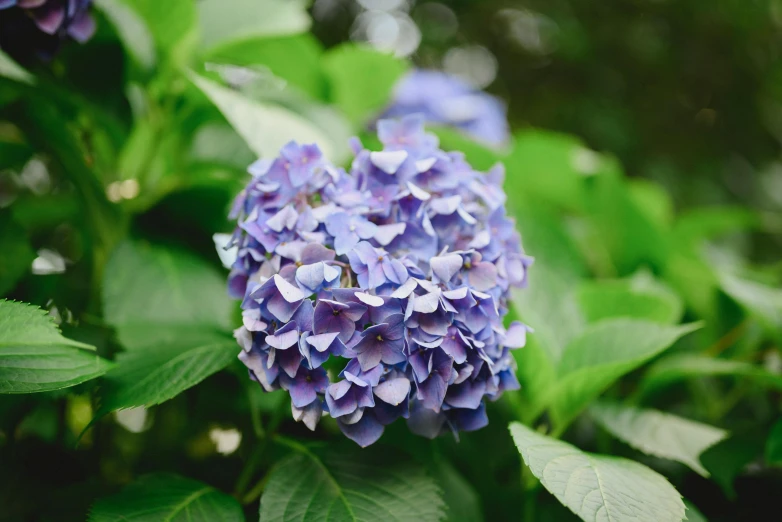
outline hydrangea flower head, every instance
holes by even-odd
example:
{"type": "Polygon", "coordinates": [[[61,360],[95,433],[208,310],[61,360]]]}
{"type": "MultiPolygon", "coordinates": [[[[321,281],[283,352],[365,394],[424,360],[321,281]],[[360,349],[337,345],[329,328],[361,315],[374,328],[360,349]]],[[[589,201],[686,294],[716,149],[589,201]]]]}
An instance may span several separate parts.
{"type": "Polygon", "coordinates": [[[13,56],[25,59],[33,55],[49,56],[55,52],[64,38],[71,38],[81,43],[86,42],[95,32],[95,24],[90,12],[91,0],[0,0],[0,47],[13,56]]]}
{"type": "Polygon", "coordinates": [[[395,86],[393,101],[383,117],[398,117],[415,113],[423,114],[427,122],[455,127],[474,139],[491,146],[501,146],[509,141],[509,132],[505,104],[499,99],[487,93],[477,90],[459,78],[441,71],[419,69],[406,74],[395,86]]]}
{"type": "Polygon", "coordinates": [[[517,321],[506,329],[503,324],[510,287],[524,286],[531,259],[524,254],[513,222],[505,215],[501,173],[497,169],[486,175],[471,168],[461,153],[440,151],[436,138],[424,132],[422,115],[382,121],[378,125],[383,151],[368,151],[355,142],[355,155],[349,172],[330,164],[315,145],[287,144],[278,159],[257,162],[249,168],[253,178],[237,198],[231,216],[238,221],[231,243],[238,253],[229,277],[229,293],[242,301],[243,325],[234,333],[242,349],[239,356],[265,391],[284,389],[290,393],[293,417],[313,430],[323,415],[334,417],[343,433],[363,447],[375,442],[389,423],[404,417],[414,432],[432,438],[445,431],[474,430],[486,425],[485,401],[495,399],[505,390],[519,388],[509,350],[524,346],[527,328],[517,321]]]}

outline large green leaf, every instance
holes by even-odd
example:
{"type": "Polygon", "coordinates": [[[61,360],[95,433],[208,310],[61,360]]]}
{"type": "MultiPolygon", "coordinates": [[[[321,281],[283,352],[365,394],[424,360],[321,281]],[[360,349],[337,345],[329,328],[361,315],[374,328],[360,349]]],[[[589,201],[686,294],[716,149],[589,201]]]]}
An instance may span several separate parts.
{"type": "Polygon", "coordinates": [[[455,468],[450,462],[444,459],[440,459],[429,467],[431,473],[437,484],[442,490],[443,496],[447,509],[447,522],[480,522],[484,519],[481,507],[481,500],[474,488],[455,468]]]}
{"type": "Polygon", "coordinates": [[[648,368],[638,389],[644,393],[649,393],[677,381],[693,378],[715,376],[740,377],[751,379],[759,384],[773,389],[782,390],[782,376],[774,374],[761,367],[750,363],[689,354],[677,354],[662,358],[648,368]]]}
{"type": "Polygon", "coordinates": [[[505,160],[508,172],[506,183],[509,193],[520,195],[526,200],[536,200],[570,209],[581,209],[584,197],[584,181],[587,176],[595,174],[601,167],[603,161],[600,156],[584,147],[577,139],[567,135],[538,130],[527,130],[517,134],[512,152],[505,160]],[[589,163],[588,168],[584,169],[581,163],[589,163]],[[590,158],[586,162],[582,158],[590,158]]]}
{"type": "Polygon", "coordinates": [[[106,321],[117,329],[119,339],[126,348],[131,349],[155,343],[160,337],[167,338],[172,332],[193,331],[228,331],[232,329],[231,317],[232,303],[228,297],[224,279],[205,262],[183,251],[167,249],[142,243],[126,242],[116,248],[107,265],[104,276],[103,293],[104,316],[106,321]]]}
{"type": "Polygon", "coordinates": [[[300,453],[285,459],[270,474],[261,501],[260,520],[264,522],[281,521],[290,522],[316,520],[324,522],[377,522],[411,520],[436,521],[444,518],[444,505],[436,485],[419,466],[406,460],[365,450],[350,457],[331,450],[324,459],[301,447],[300,453]]]}
{"type": "Polygon", "coordinates": [[[141,477],[126,487],[118,494],[98,500],[91,508],[88,519],[89,522],[118,522],[122,521],[151,522],[165,521],[170,522],[241,522],[245,520],[241,507],[236,500],[212,487],[197,481],[170,474],[155,474],[141,477]]]}
{"type": "Polygon", "coordinates": [[[406,62],[391,55],[358,44],[343,44],[328,51],[323,57],[323,68],[330,83],[332,100],[354,123],[362,124],[376,116],[382,111],[390,98],[394,84],[406,71],[408,66],[406,62]]]}
{"type": "Polygon", "coordinates": [[[186,38],[193,38],[196,24],[196,3],[190,0],[122,0],[132,6],[144,21],[154,38],[158,48],[168,54],[180,52],[180,46],[184,44],[186,38]]]}
{"type": "Polygon", "coordinates": [[[708,477],[710,473],[700,464],[699,456],[707,449],[726,437],[728,433],[724,430],[677,416],[650,409],[639,409],[623,405],[598,402],[590,407],[589,412],[594,419],[608,431],[631,446],[650,455],[675,460],[686,465],[701,475],[708,477]]]}
{"type": "Polygon", "coordinates": [[[168,342],[120,353],[117,358],[116,367],[106,374],[99,416],[111,411],[138,406],[152,406],[170,399],[227,366],[235,359],[239,350],[233,338],[202,332],[199,336],[198,342],[194,339],[173,340],[168,342]]]}
{"type": "Polygon", "coordinates": [[[7,213],[0,213],[0,242],[3,246],[0,250],[0,296],[4,295],[15,287],[17,283],[29,270],[35,254],[30,245],[23,228],[13,221],[7,213]]]}
{"type": "Polygon", "coordinates": [[[569,343],[563,353],[558,369],[559,377],[550,402],[552,418],[557,425],[566,425],[590,402],[623,375],[633,370],[660,353],[680,337],[698,328],[697,324],[677,326],[668,326],[641,320],[621,318],[607,320],[591,325],[580,335],[569,343]]]}
{"type": "Polygon", "coordinates": [[[309,34],[267,38],[255,38],[220,47],[208,55],[209,62],[224,63],[246,67],[265,66],[272,74],[317,100],[324,100],[326,81],[320,66],[320,59],[323,51],[321,45],[313,35],[309,34]]]}
{"type": "Polygon", "coordinates": [[[585,453],[571,445],[538,433],[519,423],[511,423],[510,432],[526,464],[547,490],[578,516],[588,522],[643,522],[682,521],[685,516],[685,508],[680,495],[666,479],[654,471],[636,462],[620,458],[585,453]]]}
{"type": "Polygon", "coordinates": [[[676,294],[658,283],[653,282],[641,283],[629,278],[629,280],[618,280],[590,281],[582,283],[577,292],[578,302],[587,320],[593,322],[613,317],[628,317],[669,324],[674,324],[678,322],[681,316],[683,309],[682,303],[676,294]]]}
{"type": "Polygon", "coordinates": [[[305,32],[309,29],[310,19],[307,13],[307,2],[303,0],[200,0],[197,4],[201,30],[202,46],[207,49],[213,48],[233,41],[254,38],[286,35],[305,32]]]}
{"type": "Polygon", "coordinates": [[[111,363],[97,356],[92,347],[63,337],[54,323],[44,310],[22,303],[0,300],[0,393],[28,393],[49,391],[73,386],[102,375],[111,367],[111,363]]]}
{"type": "Polygon", "coordinates": [[[246,97],[241,94],[191,72],[190,78],[218,108],[240,136],[246,141],[248,145],[258,156],[270,158],[277,156],[281,148],[291,140],[295,140],[300,143],[317,143],[326,157],[333,160],[343,145],[334,143],[328,134],[303,117],[283,107],[257,101],[246,97]]]}

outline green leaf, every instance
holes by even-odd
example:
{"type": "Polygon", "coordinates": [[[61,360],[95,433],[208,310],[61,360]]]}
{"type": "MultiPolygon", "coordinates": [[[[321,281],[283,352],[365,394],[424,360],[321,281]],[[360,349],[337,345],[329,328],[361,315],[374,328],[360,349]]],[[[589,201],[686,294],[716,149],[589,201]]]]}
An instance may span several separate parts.
{"type": "Polygon", "coordinates": [[[315,37],[310,34],[297,35],[269,38],[256,38],[233,43],[219,48],[208,54],[209,62],[224,63],[246,67],[262,66],[267,68],[272,74],[317,100],[323,100],[325,96],[326,80],[320,66],[322,47],[315,37]]]}
{"type": "Polygon", "coordinates": [[[302,143],[316,143],[326,157],[333,160],[343,146],[334,143],[328,134],[301,116],[285,108],[253,100],[192,72],[188,76],[220,110],[239,135],[244,139],[255,154],[261,157],[276,157],[283,146],[292,140],[302,143]]]}
{"type": "Polygon", "coordinates": [[[446,151],[459,151],[464,153],[467,160],[474,169],[481,171],[486,171],[503,160],[506,155],[504,152],[492,149],[478,142],[456,129],[451,127],[439,126],[432,124],[427,124],[427,131],[436,134],[440,142],[440,148],[446,151]]]}
{"type": "Polygon", "coordinates": [[[307,3],[303,0],[201,0],[197,3],[201,29],[202,45],[207,50],[233,41],[253,38],[279,36],[305,32],[309,29],[311,21],[307,13],[307,3]]]}
{"type": "Polygon", "coordinates": [[[450,462],[444,459],[440,459],[430,467],[431,473],[436,483],[443,490],[443,498],[447,507],[447,522],[480,522],[484,520],[481,508],[481,500],[474,488],[456,469],[450,462]]]}
{"type": "Polygon", "coordinates": [[[18,302],[4,300],[0,300],[0,346],[16,346],[20,345],[45,347],[53,345],[70,346],[92,350],[96,350],[92,346],[63,337],[58,328],[46,311],[36,306],[18,302]]]}
{"type": "Polygon", "coordinates": [[[351,457],[330,451],[326,457],[322,458],[295,443],[300,453],[292,456],[279,463],[270,474],[261,500],[260,519],[265,522],[277,521],[296,522],[316,519],[325,522],[349,521],[360,522],[394,522],[402,520],[418,520],[435,521],[444,519],[444,505],[437,487],[420,466],[403,459],[382,455],[378,452],[365,450],[351,457]]]}
{"type": "Polygon", "coordinates": [[[708,477],[709,473],[700,463],[699,456],[707,449],[726,437],[728,433],[724,430],[677,416],[650,409],[639,409],[622,405],[598,402],[590,407],[589,414],[605,429],[634,448],[653,456],[675,460],[684,464],[703,476],[708,477]]]}
{"type": "Polygon", "coordinates": [[[98,500],[92,507],[89,514],[88,522],[118,522],[122,521],[153,522],[163,521],[172,522],[241,522],[245,521],[241,507],[236,500],[212,487],[197,481],[171,474],[155,474],[141,477],[126,487],[118,494],[98,500]]]}
{"type": "Polygon", "coordinates": [[[0,49],[0,76],[12,79],[18,82],[34,85],[35,81],[35,77],[18,64],[0,49]]]}
{"type": "Polygon", "coordinates": [[[125,242],[116,248],[107,264],[104,276],[103,291],[104,319],[116,329],[121,343],[128,349],[155,343],[158,339],[165,339],[169,332],[188,330],[207,331],[228,331],[232,330],[231,313],[233,305],[227,295],[225,281],[218,272],[203,261],[183,251],[173,250],[141,243],[125,242]]]}
{"type": "Polygon", "coordinates": [[[700,327],[697,323],[679,326],[668,326],[641,320],[621,318],[607,320],[591,325],[579,336],[571,341],[564,350],[558,369],[558,380],[550,401],[552,418],[560,428],[566,425],[589,403],[623,375],[635,369],[667,348],[680,337],[700,327]]]}
{"type": "Polygon", "coordinates": [[[745,362],[729,360],[689,354],[676,354],[661,359],[648,368],[638,388],[642,393],[646,394],[677,381],[693,378],[715,376],[722,376],[743,377],[751,379],[762,385],[778,390],[782,390],[782,376],[771,373],[761,367],[745,362]]]}
{"type": "Polygon", "coordinates": [[[733,485],[736,477],[754,460],[763,453],[763,441],[752,436],[734,436],[723,440],[708,449],[701,455],[700,460],[704,467],[710,472],[713,481],[719,485],[730,499],[735,499],[736,495],[733,485]]]}
{"type": "Polygon", "coordinates": [[[129,55],[145,70],[150,70],[155,66],[156,58],[155,42],[146,23],[136,11],[126,3],[121,0],[94,0],[95,4],[112,24],[129,55]]]}
{"type": "Polygon", "coordinates": [[[636,462],[620,458],[585,453],[571,445],[540,434],[519,423],[511,423],[510,428],[511,434],[526,464],[547,490],[574,513],[587,522],[607,521],[614,522],[635,521],[639,522],[682,521],[685,516],[685,507],[680,495],[666,479],[654,471],[636,462]]]}
{"type": "Polygon", "coordinates": [[[92,347],[63,337],[54,323],[44,310],[22,303],[0,300],[0,393],[28,393],[50,391],[73,386],[102,375],[111,367],[111,363],[84,349],[95,349],[92,347]]]}
{"type": "Polygon", "coordinates": [[[674,226],[672,233],[678,247],[691,249],[697,246],[705,240],[728,233],[750,229],[759,225],[760,219],[756,212],[746,208],[726,206],[722,207],[711,207],[691,209],[679,216],[674,226]]]}
{"type": "Polygon", "coordinates": [[[705,516],[689,501],[685,500],[684,502],[686,507],[686,516],[688,522],[708,522],[705,516]]]}
{"type": "Polygon", "coordinates": [[[782,419],[781,419],[775,423],[766,441],[765,454],[766,464],[779,466],[782,465],[782,419]]]}
{"type": "Polygon", "coordinates": [[[132,6],[145,22],[160,50],[168,54],[175,54],[181,51],[179,47],[192,34],[196,23],[196,10],[195,3],[190,0],[168,0],[164,1],[156,0],[122,0],[132,6]]]}
{"type": "Polygon", "coordinates": [[[115,368],[106,374],[99,416],[111,411],[138,406],[150,406],[159,404],[174,397],[183,391],[199,383],[209,376],[225,368],[235,359],[239,350],[235,341],[229,337],[215,334],[200,333],[200,343],[187,338],[120,353],[117,357],[115,368]]]}
{"type": "Polygon", "coordinates": [[[395,82],[406,72],[408,66],[406,62],[391,55],[358,44],[343,44],[329,50],[323,57],[323,68],[330,83],[332,101],[355,123],[362,125],[382,111],[390,99],[395,82]]]}
{"type": "Polygon", "coordinates": [[[652,281],[643,284],[631,279],[629,280],[616,280],[588,281],[581,284],[577,292],[577,296],[581,309],[589,322],[594,322],[613,317],[628,317],[653,321],[668,324],[678,323],[684,307],[677,295],[660,284],[652,281]]]}
{"type": "Polygon", "coordinates": [[[24,230],[5,213],[0,213],[0,243],[2,247],[0,251],[0,296],[4,295],[15,287],[17,283],[29,270],[35,254],[30,245],[24,230]]]}
{"type": "Polygon", "coordinates": [[[750,280],[741,278],[728,273],[722,273],[719,277],[722,289],[762,323],[768,329],[770,333],[782,340],[782,294],[782,290],[750,280]]]}
{"type": "Polygon", "coordinates": [[[574,210],[581,209],[584,196],[584,179],[598,172],[591,169],[583,170],[579,165],[579,158],[585,155],[591,159],[592,166],[599,170],[603,162],[599,155],[587,149],[575,138],[567,135],[541,130],[528,130],[516,134],[514,147],[505,161],[508,172],[506,184],[509,193],[523,195],[524,200],[537,200],[574,210]]]}

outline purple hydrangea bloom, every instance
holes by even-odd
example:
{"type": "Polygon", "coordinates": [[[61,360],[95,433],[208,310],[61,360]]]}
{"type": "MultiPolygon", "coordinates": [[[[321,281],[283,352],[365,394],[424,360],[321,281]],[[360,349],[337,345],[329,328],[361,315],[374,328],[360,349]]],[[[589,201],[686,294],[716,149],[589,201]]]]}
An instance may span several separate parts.
{"type": "MultiPolygon", "coordinates": [[[[501,146],[509,141],[509,131],[505,104],[499,99],[489,94],[475,89],[458,77],[440,71],[419,69],[411,72],[402,78],[395,87],[393,100],[383,117],[398,117],[416,113],[423,114],[427,122],[455,127],[475,139],[491,146],[501,146]]],[[[380,139],[400,132],[396,129],[392,132],[384,128],[380,139]]]]}
{"type": "Polygon", "coordinates": [[[90,12],[91,0],[0,0],[0,48],[23,62],[36,55],[46,58],[50,57],[58,48],[63,39],[71,38],[80,43],[86,42],[95,33],[95,24],[90,12]]]}
{"type": "Polygon", "coordinates": [[[529,329],[519,322],[503,327],[511,287],[523,287],[531,259],[524,254],[514,222],[506,216],[500,168],[485,174],[472,169],[461,154],[439,150],[437,139],[424,131],[422,116],[409,116],[399,120],[383,120],[378,125],[383,151],[368,151],[354,139],[355,158],[348,172],[331,165],[315,146],[286,145],[280,158],[251,165],[252,180],[237,198],[231,214],[238,222],[230,244],[238,249],[229,280],[229,293],[242,301],[242,323],[235,335],[242,349],[239,357],[265,391],[284,389],[291,395],[293,417],[313,430],[323,415],[333,416],[343,433],[363,447],[377,441],[387,425],[403,417],[413,432],[433,438],[444,431],[472,431],[487,424],[485,403],[518,386],[511,349],[524,347],[529,329]]]}

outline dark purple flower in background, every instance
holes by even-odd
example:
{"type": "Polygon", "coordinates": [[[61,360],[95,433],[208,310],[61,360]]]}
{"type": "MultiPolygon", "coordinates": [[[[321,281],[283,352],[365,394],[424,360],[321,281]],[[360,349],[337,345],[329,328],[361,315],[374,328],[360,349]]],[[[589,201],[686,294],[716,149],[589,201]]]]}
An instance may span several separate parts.
{"type": "Polygon", "coordinates": [[[90,12],[91,0],[0,0],[0,49],[17,59],[24,62],[35,56],[49,58],[56,52],[63,40],[69,38],[81,43],[87,42],[95,31],[95,24],[90,12]]]}
{"type": "MultiPolygon", "coordinates": [[[[509,141],[509,130],[505,105],[499,98],[475,89],[458,77],[440,71],[428,70],[414,70],[402,78],[395,87],[393,101],[384,114],[385,118],[400,117],[408,114],[421,113],[428,123],[439,124],[455,127],[475,139],[491,146],[501,146],[509,141]]],[[[384,135],[389,137],[397,132],[394,128],[394,133],[389,132],[384,135]]]]}
{"type": "Polygon", "coordinates": [[[503,327],[511,287],[523,286],[531,259],[524,255],[513,221],[505,214],[501,169],[485,174],[473,170],[461,154],[439,150],[437,138],[424,132],[421,116],[409,116],[397,121],[385,120],[377,124],[384,150],[370,152],[354,139],[355,158],[349,173],[330,165],[315,146],[285,145],[280,158],[260,160],[249,168],[252,178],[235,203],[231,215],[239,222],[229,244],[238,248],[229,279],[230,294],[242,299],[242,327],[236,331],[241,359],[264,390],[284,389],[291,395],[292,417],[314,430],[322,415],[332,415],[345,435],[363,447],[377,441],[387,425],[403,417],[414,432],[432,438],[445,431],[474,430],[486,425],[485,401],[496,399],[504,391],[518,388],[511,349],[524,347],[529,329],[519,322],[503,327]]]}

